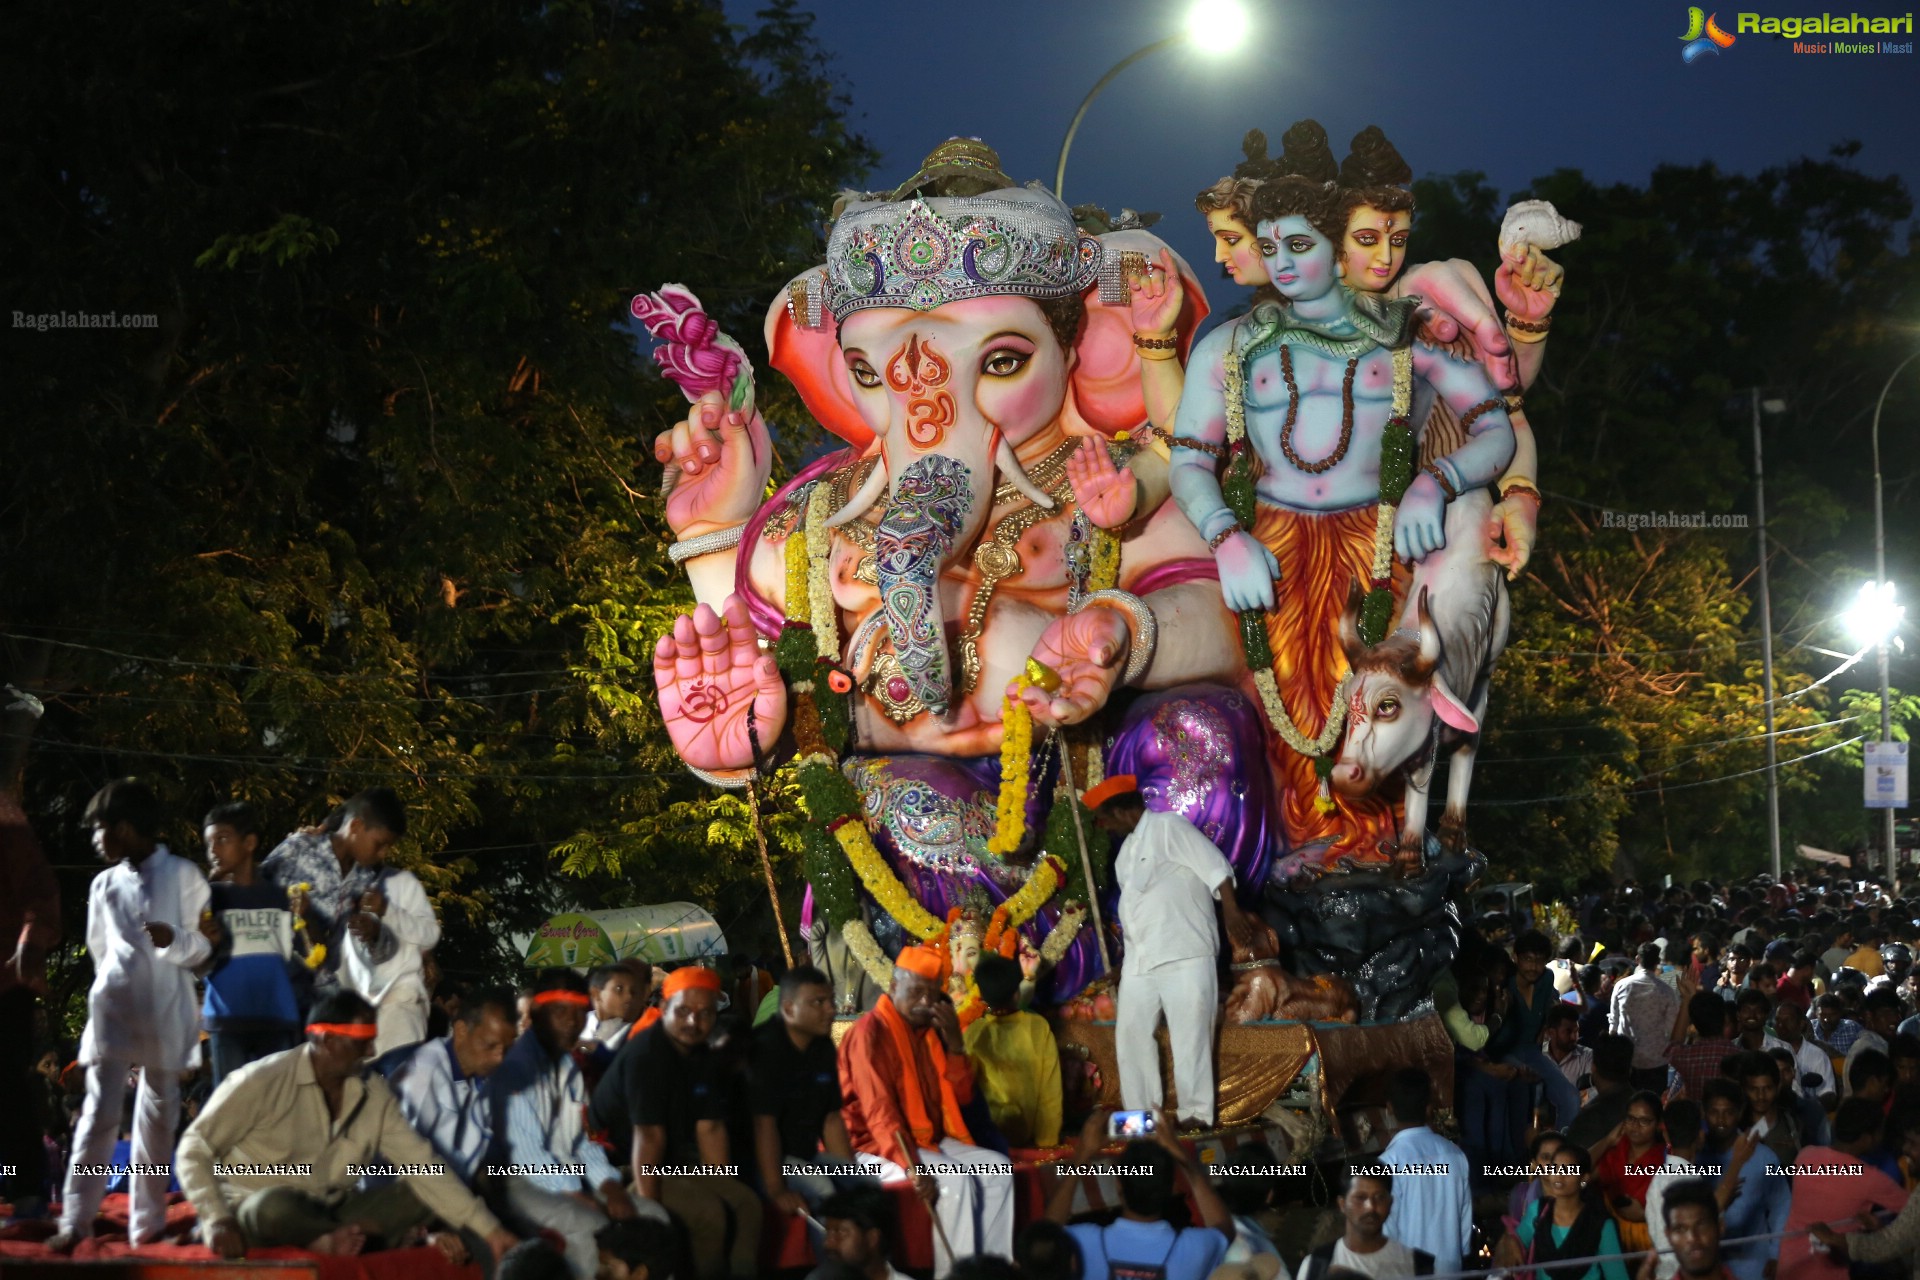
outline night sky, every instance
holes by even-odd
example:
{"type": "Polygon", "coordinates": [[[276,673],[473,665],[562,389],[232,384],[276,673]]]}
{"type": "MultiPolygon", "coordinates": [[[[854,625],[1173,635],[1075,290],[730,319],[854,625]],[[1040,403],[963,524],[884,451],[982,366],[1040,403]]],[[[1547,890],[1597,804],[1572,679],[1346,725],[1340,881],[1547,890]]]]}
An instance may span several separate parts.
{"type": "MultiPolygon", "coordinates": [[[[1597,180],[1643,182],[1658,163],[1712,162],[1748,173],[1857,138],[1864,145],[1854,163],[1869,173],[1897,172],[1920,190],[1920,55],[1795,55],[1788,41],[1753,34],[1689,66],[1681,58],[1686,5],[1649,0],[1249,0],[1256,33],[1242,54],[1213,59],[1181,46],[1129,67],[1096,101],[1075,142],[1066,175],[1068,200],[1162,211],[1168,218],[1157,230],[1198,266],[1209,288],[1218,277],[1192,195],[1233,167],[1245,129],[1258,125],[1273,139],[1302,115],[1320,119],[1343,157],[1348,139],[1366,124],[1380,124],[1420,176],[1478,169],[1506,194],[1559,167],[1578,168],[1597,180]]],[[[924,153],[950,135],[976,135],[997,148],[1016,179],[1051,178],[1060,139],[1081,96],[1119,58],[1178,29],[1186,6],[1178,0],[984,0],[938,6],[919,0],[815,0],[816,32],[851,100],[853,122],[884,155],[872,183],[883,188],[910,176],[924,153]]],[[[1809,0],[1742,0],[1764,16],[1806,15],[1823,9],[1809,0]]],[[[1903,17],[1909,5],[1863,0],[1834,12],[1903,17]]],[[[758,0],[726,0],[734,21],[749,21],[758,0]]],[[[1732,31],[1738,8],[1729,5],[1718,17],[1732,31]]]]}

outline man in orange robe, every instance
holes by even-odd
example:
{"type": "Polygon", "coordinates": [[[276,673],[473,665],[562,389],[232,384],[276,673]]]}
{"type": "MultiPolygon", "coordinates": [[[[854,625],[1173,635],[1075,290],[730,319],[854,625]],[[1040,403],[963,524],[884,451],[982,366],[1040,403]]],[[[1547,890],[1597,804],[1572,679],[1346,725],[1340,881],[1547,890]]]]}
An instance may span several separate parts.
{"type": "Polygon", "coordinates": [[[960,1106],[972,1097],[974,1083],[955,1009],[940,993],[947,959],[943,948],[918,946],[905,949],[896,961],[891,989],[848,1033],[839,1050],[843,1120],[860,1165],[890,1182],[909,1178],[936,1218],[934,1277],[945,1277],[957,1258],[987,1253],[1011,1257],[1014,1231],[1013,1167],[1004,1155],[975,1146],[960,1114],[960,1106]]]}

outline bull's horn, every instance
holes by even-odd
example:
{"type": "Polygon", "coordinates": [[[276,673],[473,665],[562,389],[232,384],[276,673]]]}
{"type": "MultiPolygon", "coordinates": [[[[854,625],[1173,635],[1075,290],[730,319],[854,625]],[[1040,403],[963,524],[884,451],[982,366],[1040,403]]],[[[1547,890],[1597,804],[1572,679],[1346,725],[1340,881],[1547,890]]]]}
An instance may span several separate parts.
{"type": "Polygon", "coordinates": [[[1010,443],[1003,438],[998,441],[994,456],[997,467],[1019,491],[1040,507],[1050,510],[1056,506],[1055,500],[1037,485],[1025,472],[1018,460],[1010,443]]]}
{"type": "Polygon", "coordinates": [[[1422,672],[1431,671],[1436,668],[1441,658],[1442,650],[1440,634],[1431,617],[1428,606],[1429,596],[1427,587],[1422,586],[1414,602],[1414,620],[1419,634],[1418,665],[1422,672]]]}
{"type": "Polygon", "coordinates": [[[831,515],[825,522],[827,529],[838,528],[861,516],[878,504],[886,494],[888,477],[885,459],[881,457],[859,489],[840,510],[831,515]]]}

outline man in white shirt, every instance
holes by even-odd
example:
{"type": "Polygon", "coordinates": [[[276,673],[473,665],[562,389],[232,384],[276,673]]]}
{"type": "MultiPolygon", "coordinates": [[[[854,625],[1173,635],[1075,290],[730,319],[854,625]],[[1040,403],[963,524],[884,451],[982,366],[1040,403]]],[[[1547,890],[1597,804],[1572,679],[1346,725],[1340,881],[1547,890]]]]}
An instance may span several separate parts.
{"type": "Polygon", "coordinates": [[[464,1000],[448,1036],[403,1047],[380,1057],[373,1068],[387,1079],[409,1123],[432,1144],[437,1155],[463,1183],[474,1184],[492,1139],[491,1105],[485,1086],[516,1038],[514,999],[504,988],[476,993],[464,1000]]]}
{"type": "Polygon", "coordinates": [[[1397,1280],[1405,1276],[1435,1274],[1435,1260],[1431,1255],[1388,1237],[1383,1229],[1394,1208],[1393,1177],[1379,1164],[1353,1166],[1337,1205],[1346,1223],[1341,1238],[1306,1255],[1297,1273],[1297,1280],[1322,1280],[1333,1269],[1348,1269],[1379,1280],[1397,1280]]]}
{"type": "Polygon", "coordinates": [[[1388,1237],[1430,1255],[1438,1272],[1459,1270],[1473,1225],[1470,1163],[1463,1150],[1428,1127],[1432,1108],[1432,1081],[1424,1071],[1410,1068],[1396,1072],[1389,1089],[1389,1104],[1399,1129],[1379,1157],[1392,1176],[1393,1207],[1384,1227],[1388,1237]]]}
{"type": "Polygon", "coordinates": [[[1580,1012],[1573,1004],[1557,1003],[1545,1016],[1542,1051],[1578,1093],[1583,1106],[1592,1099],[1595,1091],[1591,1080],[1592,1050],[1578,1042],[1580,1012]]]}
{"type": "Polygon", "coordinates": [[[1641,945],[1637,954],[1638,966],[1634,973],[1617,983],[1612,993],[1609,1016],[1609,1031],[1632,1039],[1634,1047],[1632,1083],[1635,1088],[1663,1093],[1666,1085],[1667,1055],[1679,1006],[1678,992],[1658,975],[1662,951],[1652,942],[1641,945]]]}
{"type": "Polygon", "coordinates": [[[1696,1159],[1703,1135],[1701,1107],[1695,1101],[1682,1098],[1667,1105],[1662,1116],[1668,1138],[1668,1152],[1663,1167],[1651,1176],[1645,1200],[1646,1224],[1655,1254],[1655,1280],[1673,1280],[1680,1267],[1669,1242],[1662,1209],[1666,1191],[1676,1182],[1701,1176],[1696,1159]]]}
{"type": "Polygon", "coordinates": [[[1774,1010],[1774,1034],[1794,1053],[1801,1091],[1817,1098],[1823,1108],[1837,1107],[1838,1093],[1830,1056],[1808,1034],[1808,1024],[1805,1012],[1791,1003],[1783,1002],[1774,1010]],[[1818,1082],[1810,1085],[1804,1080],[1807,1075],[1818,1076],[1818,1082]]]}
{"type": "MultiPolygon", "coordinates": [[[[139,1245],[157,1238],[165,1226],[167,1188],[180,1106],[180,1074],[196,1062],[200,1019],[191,970],[209,958],[213,948],[198,926],[212,899],[201,870],[156,841],[161,816],[157,797],[142,783],[126,778],[108,783],[90,800],[84,815],[98,857],[110,865],[89,886],[85,941],[94,972],[78,1059],[86,1071],[86,1098],[73,1139],[72,1162],[66,1175],[60,1231],[47,1242],[49,1250],[64,1254],[89,1235],[105,1192],[107,1163],[117,1137],[130,1070],[140,1067],[140,1083],[133,1112],[130,1240],[139,1245]]],[[[24,1106],[16,1097],[0,1105],[24,1106]]]]}
{"type": "Polygon", "coordinates": [[[1164,1012],[1170,1042],[1179,1118],[1183,1129],[1210,1126],[1215,1119],[1215,1087],[1212,1045],[1218,998],[1216,966],[1220,945],[1215,919],[1216,899],[1230,936],[1241,945],[1253,945],[1253,924],[1241,911],[1232,891],[1234,872],[1224,855],[1182,815],[1146,809],[1133,775],[1116,775],[1089,789],[1083,796],[1101,829],[1124,838],[1116,863],[1124,957],[1117,1006],[1115,1033],[1123,1106],[1130,1110],[1159,1111],[1164,1098],[1156,1032],[1164,1012]]]}

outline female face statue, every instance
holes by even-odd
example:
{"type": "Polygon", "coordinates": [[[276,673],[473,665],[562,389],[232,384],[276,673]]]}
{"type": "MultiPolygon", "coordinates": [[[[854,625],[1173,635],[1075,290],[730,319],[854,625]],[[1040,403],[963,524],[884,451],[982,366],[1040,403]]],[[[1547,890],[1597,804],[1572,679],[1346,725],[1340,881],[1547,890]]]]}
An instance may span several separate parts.
{"type": "Polygon", "coordinates": [[[1215,245],[1214,261],[1222,265],[1235,283],[1247,287],[1257,287],[1268,282],[1259,241],[1254,232],[1229,210],[1213,210],[1206,214],[1207,227],[1215,245]]]}
{"type": "Polygon", "coordinates": [[[1289,215],[1278,219],[1262,221],[1259,227],[1268,278],[1282,296],[1291,301],[1311,301],[1322,297],[1338,286],[1333,245],[1301,215],[1289,215]]]}
{"type": "Polygon", "coordinates": [[[1356,291],[1381,292],[1390,286],[1403,267],[1410,233],[1410,212],[1386,212],[1369,205],[1360,205],[1351,210],[1341,253],[1345,284],[1356,291]]]}

